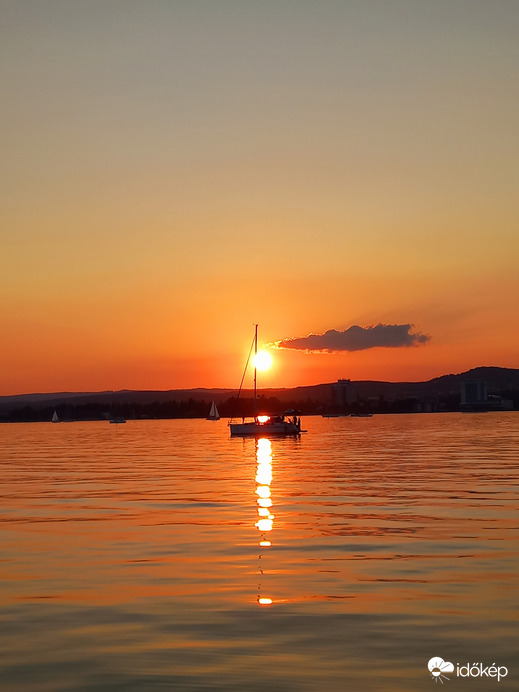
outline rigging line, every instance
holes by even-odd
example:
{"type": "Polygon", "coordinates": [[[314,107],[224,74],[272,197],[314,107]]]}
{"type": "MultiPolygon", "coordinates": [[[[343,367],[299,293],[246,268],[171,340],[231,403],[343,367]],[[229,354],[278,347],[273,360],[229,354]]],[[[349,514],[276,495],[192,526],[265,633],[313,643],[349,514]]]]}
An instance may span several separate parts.
{"type": "Polygon", "coordinates": [[[247,370],[250,358],[255,341],[255,337],[254,337],[251,344],[245,367],[242,377],[236,401],[237,403],[238,401],[241,393],[244,380],[247,370]]]}

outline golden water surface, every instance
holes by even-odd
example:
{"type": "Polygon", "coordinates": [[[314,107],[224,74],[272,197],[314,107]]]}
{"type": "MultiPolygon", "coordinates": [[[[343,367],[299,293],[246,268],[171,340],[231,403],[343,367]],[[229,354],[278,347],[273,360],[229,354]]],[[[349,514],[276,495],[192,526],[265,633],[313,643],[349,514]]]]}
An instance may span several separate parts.
{"type": "Polygon", "coordinates": [[[508,666],[509,673],[503,680],[450,678],[448,684],[459,690],[519,690],[517,655],[519,464],[519,414],[513,413],[434,414],[303,420],[307,433],[298,438],[262,440],[230,438],[225,421],[128,421],[126,426],[97,422],[46,424],[5,424],[0,427],[0,690],[150,690],[409,691],[433,689],[427,661],[435,655],[462,665],[475,662],[508,666]]]}

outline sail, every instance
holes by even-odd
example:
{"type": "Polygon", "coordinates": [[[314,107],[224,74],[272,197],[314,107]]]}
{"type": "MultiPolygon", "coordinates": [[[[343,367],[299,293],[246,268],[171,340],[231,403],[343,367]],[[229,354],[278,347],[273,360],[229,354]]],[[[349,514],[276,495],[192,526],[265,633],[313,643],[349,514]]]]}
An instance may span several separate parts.
{"type": "Polygon", "coordinates": [[[55,423],[55,422],[59,422],[59,420],[58,415],[56,410],[55,409],[51,420],[55,423]]]}
{"type": "Polygon", "coordinates": [[[220,416],[216,405],[214,401],[213,400],[208,417],[208,420],[219,420],[220,416]]]}

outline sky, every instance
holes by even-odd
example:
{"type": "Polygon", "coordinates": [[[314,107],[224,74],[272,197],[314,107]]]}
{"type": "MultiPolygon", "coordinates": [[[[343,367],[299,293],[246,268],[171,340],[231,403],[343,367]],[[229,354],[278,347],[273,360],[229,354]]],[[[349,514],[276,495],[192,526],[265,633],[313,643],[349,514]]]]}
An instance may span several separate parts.
{"type": "Polygon", "coordinates": [[[479,366],[519,367],[519,244],[517,191],[519,187],[519,4],[512,0],[59,0],[0,0],[0,81],[2,96],[0,155],[0,395],[34,392],[238,386],[256,322],[261,343],[273,345],[274,366],[260,378],[262,386],[287,387],[335,381],[339,378],[418,381],[479,366]]]}

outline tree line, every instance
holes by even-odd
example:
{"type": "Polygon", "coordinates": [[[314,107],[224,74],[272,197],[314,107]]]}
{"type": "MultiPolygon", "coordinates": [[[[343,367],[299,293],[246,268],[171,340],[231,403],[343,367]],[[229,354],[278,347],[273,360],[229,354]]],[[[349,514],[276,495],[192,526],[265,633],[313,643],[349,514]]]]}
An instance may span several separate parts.
{"type": "MultiPolygon", "coordinates": [[[[74,403],[69,400],[55,405],[43,406],[27,405],[0,413],[0,422],[41,422],[50,421],[55,410],[60,421],[108,420],[112,418],[137,419],[146,419],[207,418],[212,401],[189,399],[179,401],[173,400],[142,403],[136,401],[111,403],[105,402],[74,403]]],[[[281,401],[275,397],[258,396],[256,408],[258,414],[277,415],[289,409],[294,409],[301,415],[368,413],[376,414],[430,412],[447,412],[460,410],[460,399],[458,395],[451,394],[428,399],[410,398],[387,400],[383,397],[364,399],[339,407],[332,401],[325,403],[321,400],[309,398],[298,400],[281,401]]],[[[238,398],[234,396],[217,403],[221,418],[249,416],[254,415],[254,401],[252,397],[238,398]]],[[[508,390],[505,394],[512,400],[515,411],[519,408],[519,391],[508,390]]]]}
{"type": "MultiPolygon", "coordinates": [[[[0,422],[41,422],[50,421],[55,410],[60,421],[106,420],[115,418],[138,419],[207,418],[212,401],[189,399],[179,401],[157,401],[149,403],[127,402],[108,403],[104,402],[94,402],[75,404],[69,401],[46,407],[26,405],[0,414],[0,422]]],[[[306,415],[317,413],[322,404],[313,400],[282,402],[278,398],[259,396],[257,402],[257,414],[276,415],[290,408],[300,411],[303,407],[306,415]]],[[[254,415],[254,400],[250,398],[240,398],[232,397],[217,404],[221,418],[249,416],[254,415]]]]}

